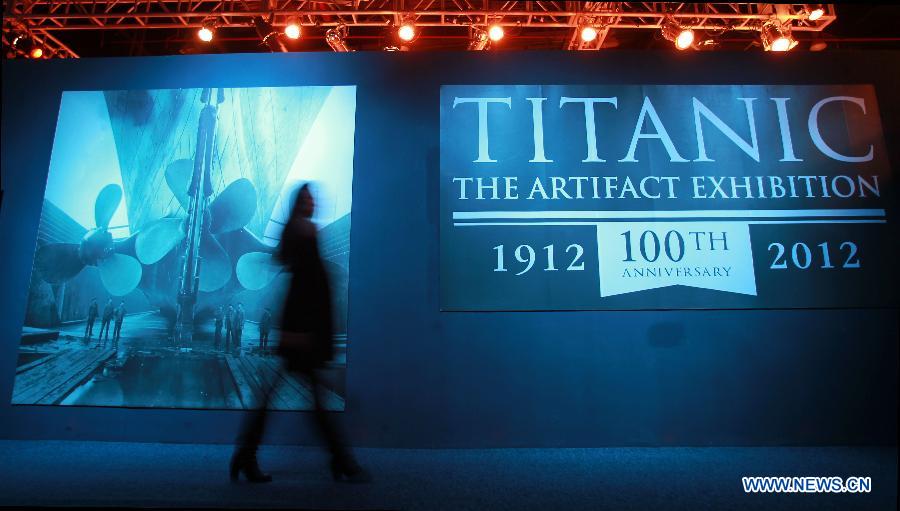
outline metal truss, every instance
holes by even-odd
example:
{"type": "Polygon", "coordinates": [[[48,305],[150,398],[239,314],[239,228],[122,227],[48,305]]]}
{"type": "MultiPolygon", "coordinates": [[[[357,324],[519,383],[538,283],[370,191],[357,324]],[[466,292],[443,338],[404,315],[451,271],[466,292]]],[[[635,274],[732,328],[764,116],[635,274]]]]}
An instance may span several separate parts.
{"type": "Polygon", "coordinates": [[[8,44],[14,30],[26,30],[64,56],[78,57],[52,34],[64,31],[141,30],[198,28],[205,23],[214,23],[217,28],[248,27],[256,16],[273,17],[273,25],[280,26],[293,17],[302,25],[324,27],[345,25],[352,31],[354,27],[391,27],[410,20],[420,27],[467,27],[494,24],[528,30],[543,28],[572,30],[564,48],[576,50],[595,50],[601,48],[609,30],[659,30],[664,17],[671,16],[685,28],[714,32],[759,30],[762,24],[774,18],[791,25],[793,31],[820,31],[835,20],[834,5],[824,4],[825,15],[814,21],[809,20],[810,4],[614,2],[468,0],[332,0],[328,1],[284,0],[247,1],[241,0],[6,0],[4,8],[4,44],[8,44]],[[598,37],[590,43],[580,42],[579,31],[586,24],[598,29],[598,37]]]}

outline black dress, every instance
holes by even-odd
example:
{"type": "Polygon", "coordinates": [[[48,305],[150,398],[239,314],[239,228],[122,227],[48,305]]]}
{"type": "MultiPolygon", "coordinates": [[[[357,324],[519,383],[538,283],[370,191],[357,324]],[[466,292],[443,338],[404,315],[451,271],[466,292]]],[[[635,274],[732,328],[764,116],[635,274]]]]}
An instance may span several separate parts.
{"type": "Polygon", "coordinates": [[[279,344],[278,354],[282,356],[287,370],[306,370],[319,367],[334,357],[333,336],[332,298],[328,276],[319,253],[316,227],[310,220],[301,218],[291,221],[285,227],[277,253],[277,257],[292,275],[289,289],[282,314],[281,327],[283,332],[309,335],[312,343],[312,349],[299,351],[284,348],[279,344]]]}

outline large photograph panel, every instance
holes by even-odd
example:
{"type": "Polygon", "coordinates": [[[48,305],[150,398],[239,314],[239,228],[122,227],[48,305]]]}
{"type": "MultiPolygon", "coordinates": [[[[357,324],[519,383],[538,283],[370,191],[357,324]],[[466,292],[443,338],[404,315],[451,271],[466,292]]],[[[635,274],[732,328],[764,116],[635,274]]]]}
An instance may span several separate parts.
{"type": "Polygon", "coordinates": [[[240,409],[254,407],[268,378],[284,378],[272,403],[275,409],[298,410],[313,409],[310,385],[301,378],[281,375],[273,351],[278,342],[281,306],[290,278],[273,258],[298,183],[313,183],[320,250],[333,286],[336,356],[322,374],[329,391],[324,407],[343,411],[347,337],[347,308],[356,93],[353,86],[271,88],[142,90],[65,92],[62,97],[38,235],[12,401],[21,404],[240,409]]]}

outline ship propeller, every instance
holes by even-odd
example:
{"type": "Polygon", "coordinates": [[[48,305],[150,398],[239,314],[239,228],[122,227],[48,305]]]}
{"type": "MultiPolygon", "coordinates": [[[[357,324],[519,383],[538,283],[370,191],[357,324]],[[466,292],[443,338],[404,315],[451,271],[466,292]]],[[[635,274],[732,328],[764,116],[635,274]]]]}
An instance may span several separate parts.
{"type": "Polygon", "coordinates": [[[235,231],[244,227],[252,220],[257,208],[257,196],[255,188],[247,178],[240,178],[230,183],[213,201],[209,207],[210,217],[210,232],[214,234],[235,231]]]}
{"type": "Polygon", "coordinates": [[[275,260],[272,254],[263,252],[248,252],[241,256],[236,265],[236,273],[238,281],[244,288],[254,291],[262,289],[271,283],[283,269],[282,265],[278,264],[275,260]]]}
{"type": "Polygon", "coordinates": [[[193,171],[193,160],[189,159],[179,159],[169,164],[166,169],[165,174],[165,179],[168,187],[176,198],[183,209],[187,212],[189,205],[189,200],[188,189],[193,171]]]}
{"type": "Polygon", "coordinates": [[[199,290],[205,292],[212,292],[222,288],[230,281],[232,273],[232,268],[231,261],[227,253],[215,237],[205,232],[201,237],[200,246],[200,251],[201,261],[199,279],[199,290]]]}
{"type": "Polygon", "coordinates": [[[97,262],[97,265],[104,288],[113,296],[122,296],[126,295],[136,288],[140,282],[142,274],[142,268],[138,260],[133,257],[117,253],[113,253],[97,262]]]}
{"type": "Polygon", "coordinates": [[[108,229],[111,219],[121,202],[122,196],[122,191],[121,187],[115,184],[109,184],[100,191],[95,201],[94,213],[96,226],[103,230],[108,229]]]}
{"type": "Polygon", "coordinates": [[[98,267],[103,285],[110,294],[120,296],[127,294],[137,287],[142,275],[141,265],[134,257],[116,252],[116,246],[108,230],[110,221],[121,203],[123,194],[120,185],[110,184],[102,188],[95,200],[94,209],[95,228],[86,233],[80,244],[66,243],[52,243],[39,247],[35,256],[35,266],[44,280],[52,284],[61,283],[76,277],[86,265],[94,265],[98,267]]]}
{"type": "Polygon", "coordinates": [[[182,218],[173,218],[169,217],[157,220],[151,223],[147,228],[140,231],[135,242],[135,252],[141,263],[148,265],[154,264],[163,258],[185,238],[184,222],[182,218]]]}

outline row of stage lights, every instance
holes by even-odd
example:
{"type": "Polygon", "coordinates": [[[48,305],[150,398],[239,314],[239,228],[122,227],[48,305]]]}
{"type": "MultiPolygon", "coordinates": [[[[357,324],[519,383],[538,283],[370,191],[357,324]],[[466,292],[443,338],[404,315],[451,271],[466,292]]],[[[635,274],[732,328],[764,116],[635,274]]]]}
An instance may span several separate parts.
{"type": "MultiPolygon", "coordinates": [[[[790,22],[781,22],[774,18],[763,23],[759,30],[762,46],[766,51],[783,52],[793,49],[798,43],[792,36],[790,22]]],[[[666,16],[661,24],[662,36],[673,43],[676,49],[683,50],[697,47],[695,31],[687,26],[682,26],[671,16],[666,16]]],[[[484,50],[490,42],[498,42],[504,38],[505,32],[502,25],[496,23],[483,28],[472,26],[472,34],[468,49],[473,50],[484,50]]],[[[40,44],[25,33],[14,38],[12,45],[16,51],[30,58],[41,59],[47,54],[40,44]]],[[[342,24],[328,30],[325,35],[326,42],[334,50],[340,52],[351,51],[346,42],[350,28],[342,24]]],[[[409,43],[415,40],[419,34],[416,25],[410,20],[405,20],[396,30],[396,36],[404,43],[409,43]]],[[[274,41],[280,34],[272,28],[271,24],[259,18],[255,22],[266,44],[281,44],[274,41]]],[[[289,18],[281,33],[289,39],[296,40],[302,36],[302,28],[297,18],[289,18]]],[[[214,39],[216,28],[214,21],[206,20],[196,34],[201,41],[208,43],[214,39]]],[[[596,40],[600,32],[599,27],[589,24],[581,27],[579,33],[581,41],[588,43],[596,40]]],[[[815,5],[805,11],[806,19],[813,22],[819,19],[826,13],[823,7],[815,5]]],[[[385,50],[399,50],[394,46],[388,46],[385,50]]]]}
{"type": "MultiPolygon", "coordinates": [[[[792,49],[798,44],[791,34],[791,26],[789,22],[783,23],[774,18],[762,24],[760,31],[760,37],[763,48],[767,51],[783,52],[792,49]]],[[[661,31],[664,38],[672,42],[677,50],[695,48],[696,35],[693,29],[681,25],[671,16],[666,16],[661,25],[661,31]]],[[[505,35],[503,25],[493,24],[483,29],[473,26],[473,34],[469,46],[469,50],[483,50],[491,42],[497,42],[503,39],[505,35]]],[[[350,29],[345,25],[339,25],[326,32],[325,41],[336,51],[350,51],[345,41],[350,29]]],[[[416,25],[411,21],[404,21],[396,30],[397,37],[404,43],[409,43],[416,39],[418,32],[416,25]]],[[[302,33],[301,24],[293,18],[288,21],[283,30],[283,35],[292,40],[300,39],[302,33]]],[[[593,25],[583,25],[580,30],[580,37],[583,42],[590,43],[599,36],[599,28],[593,25]]],[[[210,42],[214,39],[215,27],[214,22],[208,21],[198,31],[198,37],[201,41],[210,42]]],[[[816,21],[824,15],[824,8],[817,5],[806,12],[806,16],[809,21],[816,21]]],[[[396,50],[396,47],[388,47],[387,50],[396,50]]]]}
{"type": "MultiPolygon", "coordinates": [[[[796,47],[798,43],[792,36],[790,22],[783,23],[774,18],[764,22],[760,29],[760,37],[763,48],[767,51],[781,52],[788,51],[796,47]]],[[[693,29],[682,26],[669,15],[662,21],[661,28],[663,37],[673,43],[676,49],[683,50],[695,47],[695,34],[693,29]]],[[[817,21],[826,13],[822,6],[815,6],[806,12],[806,18],[810,21],[817,21]]],[[[592,27],[584,27],[581,33],[582,40],[590,41],[596,38],[598,32],[592,27]]]]}
{"type": "MultiPolygon", "coordinates": [[[[498,42],[505,36],[504,28],[498,24],[492,24],[485,31],[473,26],[475,33],[470,49],[484,49],[488,41],[498,42]]],[[[328,30],[325,36],[326,42],[336,51],[351,51],[344,41],[349,34],[349,28],[342,24],[328,30]]],[[[404,43],[412,42],[419,35],[416,25],[410,21],[405,21],[396,30],[397,37],[404,43]]],[[[282,32],[285,37],[292,40],[300,39],[302,32],[301,25],[294,19],[289,19],[282,32]]],[[[205,21],[197,33],[197,37],[204,42],[211,42],[214,38],[216,28],[213,21],[205,21]]],[[[396,49],[391,46],[387,49],[396,49]]]]}

